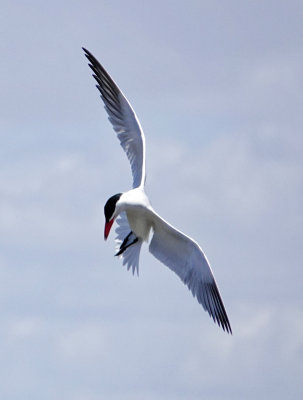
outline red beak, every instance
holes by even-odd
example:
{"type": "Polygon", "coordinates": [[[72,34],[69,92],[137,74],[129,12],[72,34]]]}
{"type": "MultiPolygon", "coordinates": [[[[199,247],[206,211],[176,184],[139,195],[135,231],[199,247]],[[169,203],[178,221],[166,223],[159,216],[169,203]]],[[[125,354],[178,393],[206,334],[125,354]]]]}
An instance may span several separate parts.
{"type": "Polygon", "coordinates": [[[109,234],[114,221],[114,218],[108,222],[105,223],[104,237],[104,241],[105,239],[106,241],[109,234]]]}

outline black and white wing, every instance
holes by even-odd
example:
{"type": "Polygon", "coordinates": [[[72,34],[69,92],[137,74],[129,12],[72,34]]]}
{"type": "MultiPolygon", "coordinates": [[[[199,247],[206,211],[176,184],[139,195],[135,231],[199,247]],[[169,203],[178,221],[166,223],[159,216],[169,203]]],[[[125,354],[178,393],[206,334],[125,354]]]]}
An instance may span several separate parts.
{"type": "Polygon", "coordinates": [[[196,242],[173,227],[155,213],[153,218],[154,222],[154,233],[149,248],[150,251],[156,258],[167,266],[178,275],[191,291],[193,295],[214,320],[220,326],[229,333],[233,333],[232,332],[228,317],[210,266],[207,259],[202,250],[196,242]]]}
{"type": "Polygon", "coordinates": [[[145,141],[144,134],[136,115],[128,101],[121,91],[107,72],[94,56],[87,50],[83,48],[85,55],[89,61],[89,66],[94,73],[93,76],[97,82],[96,86],[101,93],[101,97],[104,103],[108,118],[111,123],[130,162],[133,178],[133,189],[140,186],[143,187],[145,182],[145,141]]]}

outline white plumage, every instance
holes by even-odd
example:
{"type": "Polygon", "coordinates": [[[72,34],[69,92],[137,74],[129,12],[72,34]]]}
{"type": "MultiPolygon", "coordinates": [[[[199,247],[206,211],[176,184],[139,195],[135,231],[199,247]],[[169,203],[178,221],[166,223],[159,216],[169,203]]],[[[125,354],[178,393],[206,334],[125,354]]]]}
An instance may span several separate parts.
{"type": "Polygon", "coordinates": [[[117,255],[121,257],[124,265],[134,273],[139,271],[139,257],[142,244],[152,236],[148,250],[160,261],[176,273],[187,286],[193,295],[214,320],[225,330],[231,334],[231,327],[212,271],[208,261],[202,250],[195,241],[170,225],[155,212],[151,206],[149,200],[144,191],[145,177],[145,141],[144,134],[137,117],[131,106],[121,91],[106,71],[92,54],[88,50],[83,49],[87,57],[103,101],[110,121],[130,162],[133,178],[133,189],[125,193],[116,195],[109,199],[105,207],[106,224],[105,229],[105,238],[107,238],[113,221],[116,220],[117,224],[116,233],[117,255]]]}

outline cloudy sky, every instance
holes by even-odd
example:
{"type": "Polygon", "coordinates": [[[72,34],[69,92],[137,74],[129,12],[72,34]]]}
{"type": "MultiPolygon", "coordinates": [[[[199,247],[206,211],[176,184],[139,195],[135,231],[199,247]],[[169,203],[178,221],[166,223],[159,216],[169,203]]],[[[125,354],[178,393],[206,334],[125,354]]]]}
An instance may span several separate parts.
{"type": "Polygon", "coordinates": [[[302,131],[303,1],[138,1],[38,1],[16,2],[2,0],[0,18],[1,48],[0,245],[0,398],[10,400],[100,400],[188,400],[299,399],[303,389],[303,333],[302,248],[303,144],[302,131]],[[108,122],[81,47],[86,46],[105,66],[130,100],[144,128],[147,144],[147,191],[155,209],[169,221],[199,242],[210,260],[230,318],[234,334],[230,337],[216,326],[175,275],[150,255],[145,247],[141,253],[140,278],[133,277],[114,256],[113,234],[108,243],[103,241],[103,206],[109,195],[129,189],[132,180],[128,163],[108,122]]]}

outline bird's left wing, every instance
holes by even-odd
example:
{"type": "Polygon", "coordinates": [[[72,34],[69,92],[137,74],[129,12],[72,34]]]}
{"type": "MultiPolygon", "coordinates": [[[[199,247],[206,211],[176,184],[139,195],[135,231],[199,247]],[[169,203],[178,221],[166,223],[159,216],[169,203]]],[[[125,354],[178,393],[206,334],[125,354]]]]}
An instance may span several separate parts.
{"type": "Polygon", "coordinates": [[[89,61],[89,66],[94,73],[93,76],[97,82],[96,86],[100,92],[108,117],[127,156],[130,163],[133,177],[133,189],[140,186],[143,187],[145,182],[145,136],[135,113],[128,101],[116,84],[104,68],[92,54],[84,48],[85,55],[89,61]]]}
{"type": "Polygon", "coordinates": [[[202,250],[196,242],[173,227],[155,213],[153,213],[153,225],[154,233],[149,248],[150,251],[156,258],[167,266],[178,275],[191,291],[193,295],[214,320],[220,326],[229,333],[232,333],[231,327],[212,271],[207,259],[202,250]]]}

